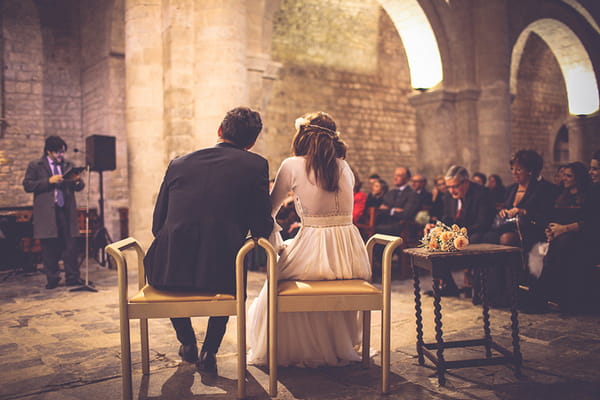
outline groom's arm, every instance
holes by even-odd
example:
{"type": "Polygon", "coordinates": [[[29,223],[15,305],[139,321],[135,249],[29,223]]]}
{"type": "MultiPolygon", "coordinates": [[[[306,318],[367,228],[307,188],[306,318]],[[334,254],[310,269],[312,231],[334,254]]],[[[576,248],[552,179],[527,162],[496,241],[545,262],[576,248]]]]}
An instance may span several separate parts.
{"type": "Polygon", "coordinates": [[[251,206],[250,210],[250,230],[253,237],[269,237],[273,228],[273,219],[271,216],[271,204],[268,189],[269,185],[268,172],[268,164],[266,160],[262,159],[262,164],[250,189],[250,202],[251,206]]]}

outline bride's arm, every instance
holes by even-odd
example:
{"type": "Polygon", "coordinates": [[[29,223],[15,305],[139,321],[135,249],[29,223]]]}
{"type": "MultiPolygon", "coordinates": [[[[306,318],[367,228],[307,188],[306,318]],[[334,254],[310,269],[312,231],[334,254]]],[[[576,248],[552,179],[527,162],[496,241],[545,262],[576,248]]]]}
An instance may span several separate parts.
{"type": "Polygon", "coordinates": [[[288,159],[284,160],[277,173],[270,197],[271,197],[272,215],[274,218],[281,206],[284,200],[287,198],[292,185],[291,182],[291,170],[288,159]]]}

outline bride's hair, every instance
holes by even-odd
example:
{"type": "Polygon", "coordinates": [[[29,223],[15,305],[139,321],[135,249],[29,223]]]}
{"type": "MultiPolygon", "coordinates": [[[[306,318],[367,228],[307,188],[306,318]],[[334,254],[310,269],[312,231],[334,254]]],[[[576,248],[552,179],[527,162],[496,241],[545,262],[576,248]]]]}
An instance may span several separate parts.
{"type": "Polygon", "coordinates": [[[339,169],[337,163],[337,158],[346,158],[346,145],[339,137],[335,122],[329,114],[322,112],[306,113],[304,116],[296,120],[296,127],[297,131],[293,139],[292,146],[292,153],[296,156],[302,156],[306,158],[306,168],[307,174],[314,173],[317,185],[328,191],[333,192],[338,190],[339,186],[339,169]]]}

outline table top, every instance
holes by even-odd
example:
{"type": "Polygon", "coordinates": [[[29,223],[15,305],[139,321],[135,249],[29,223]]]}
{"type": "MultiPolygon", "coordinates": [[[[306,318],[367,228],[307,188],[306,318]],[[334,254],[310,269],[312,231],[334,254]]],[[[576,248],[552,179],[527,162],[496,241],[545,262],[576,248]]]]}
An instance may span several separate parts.
{"type": "Polygon", "coordinates": [[[512,253],[521,252],[521,248],[517,247],[500,245],[498,244],[491,244],[483,243],[481,244],[469,244],[465,249],[454,252],[429,252],[425,247],[415,248],[409,248],[402,250],[406,253],[412,256],[425,259],[438,259],[455,257],[472,256],[505,253],[512,253]]]}

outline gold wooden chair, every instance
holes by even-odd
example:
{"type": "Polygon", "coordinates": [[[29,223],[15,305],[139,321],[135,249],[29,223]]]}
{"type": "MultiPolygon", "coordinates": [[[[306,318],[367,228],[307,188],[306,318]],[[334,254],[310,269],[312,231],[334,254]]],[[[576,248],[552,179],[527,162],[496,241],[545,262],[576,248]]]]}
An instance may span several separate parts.
{"type": "Polygon", "coordinates": [[[403,242],[402,238],[387,235],[377,234],[369,239],[366,245],[371,265],[373,256],[373,248],[375,244],[386,245],[383,253],[382,270],[382,290],[378,289],[370,282],[358,279],[346,280],[316,281],[278,281],[278,272],[274,263],[268,265],[269,306],[268,315],[268,334],[269,394],[272,398],[277,395],[277,343],[278,313],[291,312],[334,311],[363,311],[363,332],[362,355],[363,367],[367,368],[370,363],[369,357],[370,343],[370,310],[382,310],[381,345],[382,393],[386,394],[389,390],[390,347],[390,335],[391,269],[391,262],[392,254],[397,247],[401,246],[403,242]]]}
{"type": "MultiPolygon", "coordinates": [[[[142,369],[143,375],[149,375],[148,318],[161,318],[235,315],[237,319],[238,365],[238,398],[245,398],[246,356],[246,324],[244,258],[255,246],[254,240],[248,240],[238,252],[236,260],[236,295],[213,293],[164,291],[155,289],[146,283],[143,261],[144,253],[138,241],[130,237],[106,246],[106,253],[113,257],[117,265],[119,300],[122,368],[122,399],[133,399],[129,319],[140,319],[142,369]],[[138,282],[139,291],[130,297],[128,291],[127,261],[124,252],[131,249],[137,254],[138,282]]],[[[269,267],[275,263],[275,256],[271,247],[265,239],[260,238],[257,244],[267,250],[269,267]]]]}

